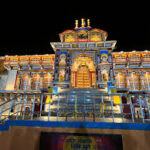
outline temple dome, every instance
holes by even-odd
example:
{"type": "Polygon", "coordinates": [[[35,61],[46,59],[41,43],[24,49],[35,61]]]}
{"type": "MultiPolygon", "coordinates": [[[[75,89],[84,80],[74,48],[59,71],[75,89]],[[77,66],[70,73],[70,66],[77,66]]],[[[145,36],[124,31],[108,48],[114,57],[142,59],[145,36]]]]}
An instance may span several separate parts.
{"type": "Polygon", "coordinates": [[[93,42],[106,41],[108,34],[106,31],[96,28],[91,28],[90,25],[89,20],[87,20],[87,26],[85,26],[85,22],[82,18],[82,22],[81,27],[78,27],[78,21],[76,21],[76,24],[75,29],[71,30],[66,30],[63,32],[59,34],[61,42],[93,42]]]}

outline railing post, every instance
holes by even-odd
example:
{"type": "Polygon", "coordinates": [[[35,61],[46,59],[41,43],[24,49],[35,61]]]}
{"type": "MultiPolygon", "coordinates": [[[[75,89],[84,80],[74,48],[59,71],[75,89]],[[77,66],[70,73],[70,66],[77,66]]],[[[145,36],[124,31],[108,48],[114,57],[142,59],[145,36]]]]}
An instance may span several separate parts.
{"type": "Polygon", "coordinates": [[[133,107],[131,99],[131,96],[129,95],[130,106],[132,118],[132,122],[136,122],[134,120],[133,107]]]}
{"type": "Polygon", "coordinates": [[[77,120],[77,96],[74,96],[75,100],[75,107],[74,105],[75,112],[74,117],[75,115],[75,120],[77,120]]]}
{"type": "Polygon", "coordinates": [[[142,121],[144,124],[144,117],[142,108],[142,104],[141,101],[142,101],[140,97],[140,94],[138,97],[139,99],[140,109],[142,117],[142,121]]]}
{"type": "Polygon", "coordinates": [[[40,111],[39,120],[41,120],[41,115],[43,103],[43,94],[41,94],[41,98],[40,101],[41,99],[40,107],[40,111]]]}
{"type": "Polygon", "coordinates": [[[49,107],[48,116],[48,121],[50,121],[50,115],[51,107],[51,103],[52,95],[50,95],[49,107]]]}
{"type": "Polygon", "coordinates": [[[122,118],[122,122],[124,122],[123,112],[122,99],[120,95],[119,94],[120,100],[120,106],[121,112],[122,116],[121,114],[122,118]]]}
{"type": "Polygon", "coordinates": [[[149,118],[150,116],[150,108],[148,103],[148,99],[147,95],[145,95],[146,105],[147,103],[148,112],[149,118]]]}
{"type": "Polygon", "coordinates": [[[113,104],[113,97],[111,93],[110,98],[111,98],[111,102],[112,114],[112,120],[114,123],[114,117],[113,104]]]}
{"type": "Polygon", "coordinates": [[[19,103],[17,109],[17,113],[16,120],[18,120],[18,114],[20,107],[20,106],[22,99],[22,94],[20,97],[19,103]]]}
{"type": "Polygon", "coordinates": [[[102,109],[103,121],[103,123],[105,118],[104,113],[104,104],[103,95],[101,96],[102,100],[102,109]]]}
{"type": "Polygon", "coordinates": [[[4,106],[5,104],[1,106],[1,108],[0,119],[1,121],[1,118],[3,115],[4,106]]]}
{"type": "Polygon", "coordinates": [[[93,97],[93,121],[94,123],[96,119],[95,110],[95,99],[93,97]]]}
{"type": "Polygon", "coordinates": [[[27,99],[27,95],[25,95],[24,108],[22,120],[24,120],[25,111],[26,107],[27,99]]]}
{"type": "Polygon", "coordinates": [[[83,98],[84,102],[84,121],[86,121],[86,105],[85,107],[86,96],[84,94],[83,98]]]}
{"type": "Polygon", "coordinates": [[[11,113],[11,111],[13,107],[14,99],[13,101],[12,99],[11,104],[8,115],[8,119],[9,121],[9,117],[11,113]]]}
{"type": "Polygon", "coordinates": [[[33,100],[32,111],[31,116],[31,120],[33,120],[34,111],[35,105],[35,95],[34,93],[33,100]]]}
{"type": "Polygon", "coordinates": [[[58,99],[57,108],[57,122],[59,119],[59,107],[60,95],[58,95],[58,99]]]}

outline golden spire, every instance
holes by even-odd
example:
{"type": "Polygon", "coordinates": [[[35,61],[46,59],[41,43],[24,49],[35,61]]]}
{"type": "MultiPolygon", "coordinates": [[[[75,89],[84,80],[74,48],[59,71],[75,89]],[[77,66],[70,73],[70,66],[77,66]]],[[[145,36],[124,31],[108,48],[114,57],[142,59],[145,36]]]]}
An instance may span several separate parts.
{"type": "Polygon", "coordinates": [[[85,27],[85,22],[83,18],[81,20],[81,27],[85,27]]]}
{"type": "Polygon", "coordinates": [[[87,27],[90,27],[90,19],[87,19],[87,27]]]}
{"type": "Polygon", "coordinates": [[[78,20],[75,20],[75,28],[78,28],[78,20]]]}

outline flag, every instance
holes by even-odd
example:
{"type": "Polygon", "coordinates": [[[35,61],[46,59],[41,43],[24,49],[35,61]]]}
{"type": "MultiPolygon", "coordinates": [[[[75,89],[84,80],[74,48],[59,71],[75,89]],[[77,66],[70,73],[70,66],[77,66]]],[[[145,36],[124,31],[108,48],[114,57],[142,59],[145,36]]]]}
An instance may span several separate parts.
{"type": "Polygon", "coordinates": [[[46,100],[45,104],[46,103],[52,103],[52,99],[50,95],[47,95],[46,100]]]}

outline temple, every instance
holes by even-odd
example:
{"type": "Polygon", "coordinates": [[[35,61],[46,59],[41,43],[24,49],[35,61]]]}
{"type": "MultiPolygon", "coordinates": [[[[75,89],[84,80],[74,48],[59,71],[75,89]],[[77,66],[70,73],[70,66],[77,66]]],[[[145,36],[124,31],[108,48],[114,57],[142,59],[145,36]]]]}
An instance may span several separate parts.
{"type": "MultiPolygon", "coordinates": [[[[51,42],[50,44],[53,49],[55,54],[35,55],[11,56],[6,56],[0,57],[1,70],[0,77],[1,103],[3,103],[10,99],[13,93],[19,94],[22,93],[29,93],[27,94],[36,93],[48,93],[49,88],[56,92],[54,95],[48,97],[54,102],[58,103],[57,95],[63,95],[74,94],[73,101],[79,98],[79,102],[83,101],[83,99],[88,99],[93,105],[93,95],[97,94],[102,101],[94,101],[95,105],[101,105],[105,103],[109,103],[105,110],[114,111],[113,106],[119,113],[118,119],[124,116],[122,114],[125,108],[130,106],[133,99],[135,99],[135,107],[126,109],[131,113],[138,110],[141,111],[141,119],[144,115],[141,110],[145,108],[149,116],[149,109],[150,101],[149,97],[150,87],[150,51],[144,50],[146,51],[118,52],[113,51],[117,42],[116,40],[107,41],[108,33],[101,29],[90,27],[90,20],[81,19],[81,24],[79,27],[79,21],[75,20],[75,28],[67,30],[59,34],[60,42],[51,42]],[[80,95],[86,95],[86,98],[81,98],[80,95]],[[87,94],[92,97],[87,98],[87,94]],[[115,107],[118,104],[120,108],[115,107]],[[138,104],[140,100],[142,104],[138,104]],[[120,104],[125,106],[120,106],[120,104]]],[[[36,95],[32,100],[31,96],[27,101],[41,102],[40,96],[36,95]]],[[[75,113],[81,113],[81,109],[74,108],[75,113]]],[[[27,105],[30,110],[34,109],[32,104],[27,105]]],[[[64,107],[62,111],[70,111],[68,108],[64,107]]],[[[65,105],[66,101],[62,98],[61,102],[65,105]]],[[[24,112],[26,108],[23,103],[22,110],[24,112]]],[[[91,113],[93,108],[91,106],[88,113],[91,113]]],[[[112,119],[112,111],[108,117],[112,119]]],[[[134,121],[134,116],[132,116],[132,121],[134,121]]],[[[97,113],[101,113],[99,109],[97,113]]],[[[103,114],[105,111],[103,107],[103,114]]],[[[58,112],[55,108],[54,111],[58,112]]],[[[142,122],[145,122],[144,118],[142,122]]],[[[48,110],[46,109],[42,111],[48,110]]]]}
{"type": "Polygon", "coordinates": [[[1,71],[5,70],[5,76],[1,75],[1,79],[3,82],[0,90],[17,90],[32,91],[37,90],[46,89],[50,86],[55,86],[67,88],[92,88],[99,89],[97,88],[107,87],[109,81],[117,88],[117,91],[135,91],[148,92],[150,89],[150,51],[141,51],[123,52],[113,52],[117,41],[113,40],[111,41],[107,41],[108,32],[97,28],[92,28],[90,25],[90,20],[88,19],[86,23],[84,19],[81,19],[81,27],[79,27],[77,19],[75,23],[75,28],[72,30],[66,30],[59,34],[60,42],[52,42],[50,43],[55,53],[55,54],[38,55],[26,56],[7,56],[1,57],[1,71]],[[8,76],[6,81],[4,84],[4,80],[6,80],[6,76],[8,76]]]}
{"type": "Polygon", "coordinates": [[[116,40],[107,41],[108,33],[102,29],[96,28],[92,28],[90,24],[90,20],[81,19],[81,21],[75,20],[75,25],[74,29],[69,29],[59,34],[60,42],[49,42],[55,54],[36,55],[6,56],[0,56],[0,130],[7,131],[0,134],[0,149],[4,149],[9,146],[11,150],[25,149],[35,149],[44,150],[53,149],[58,150],[93,149],[110,149],[121,150],[134,149],[139,150],[143,149],[148,150],[150,146],[149,142],[150,136],[149,132],[150,128],[150,51],[146,50],[145,51],[115,52],[116,40]],[[11,139],[7,137],[12,136],[11,139]]]}

